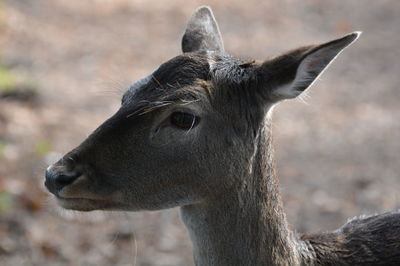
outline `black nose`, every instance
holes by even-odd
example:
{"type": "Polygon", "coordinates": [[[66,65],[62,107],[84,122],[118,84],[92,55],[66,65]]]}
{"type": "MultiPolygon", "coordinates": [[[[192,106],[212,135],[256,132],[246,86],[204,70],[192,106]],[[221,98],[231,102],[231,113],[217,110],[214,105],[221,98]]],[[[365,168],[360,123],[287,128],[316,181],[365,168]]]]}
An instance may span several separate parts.
{"type": "Polygon", "coordinates": [[[50,167],[46,170],[45,175],[45,185],[50,192],[56,195],[57,195],[59,191],[68,185],[72,183],[81,175],[79,172],[75,171],[69,171],[55,167],[50,167]]]}

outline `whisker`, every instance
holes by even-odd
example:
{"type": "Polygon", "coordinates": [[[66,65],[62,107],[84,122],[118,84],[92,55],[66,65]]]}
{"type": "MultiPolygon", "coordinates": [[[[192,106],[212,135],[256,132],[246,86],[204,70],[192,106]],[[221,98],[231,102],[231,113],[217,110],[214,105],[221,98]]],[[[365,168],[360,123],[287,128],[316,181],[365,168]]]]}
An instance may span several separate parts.
{"type": "Polygon", "coordinates": [[[147,113],[151,112],[159,108],[167,106],[173,104],[173,102],[171,101],[162,101],[158,102],[154,102],[150,104],[156,104],[154,105],[150,105],[149,107],[139,108],[135,111],[131,113],[126,116],[127,118],[131,117],[135,115],[143,115],[147,113]]]}
{"type": "MultiPolygon", "coordinates": [[[[137,262],[138,252],[138,245],[136,236],[134,227],[132,226],[132,239],[133,255],[133,266],[136,266],[137,262]]],[[[124,213],[124,216],[127,218],[125,219],[129,219],[129,217],[127,213],[124,213]]]]}
{"type": "Polygon", "coordinates": [[[192,123],[190,127],[185,134],[188,135],[189,133],[193,128],[196,121],[196,119],[193,119],[192,123]]]}
{"type": "Polygon", "coordinates": [[[154,75],[151,76],[154,81],[160,86],[160,88],[164,89],[163,85],[156,79],[154,75]]]}

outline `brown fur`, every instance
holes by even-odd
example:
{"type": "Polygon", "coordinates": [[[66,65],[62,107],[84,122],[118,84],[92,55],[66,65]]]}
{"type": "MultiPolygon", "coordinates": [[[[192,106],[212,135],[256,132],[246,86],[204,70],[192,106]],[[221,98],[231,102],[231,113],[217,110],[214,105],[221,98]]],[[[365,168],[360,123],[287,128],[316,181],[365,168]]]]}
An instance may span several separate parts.
{"type": "Polygon", "coordinates": [[[341,51],[358,37],[359,33],[354,33],[328,43],[301,48],[264,62],[242,61],[225,53],[217,25],[209,8],[203,7],[196,11],[189,23],[183,39],[182,48],[184,53],[162,64],[154,73],[132,85],[124,94],[120,110],[105,122],[80,145],[46,171],[46,186],[64,208],[85,211],[100,209],[138,211],[181,207],[182,218],[192,239],[195,265],[400,265],[400,212],[395,212],[353,220],[334,232],[296,236],[289,230],[282,206],[277,178],[274,171],[270,116],[274,104],[281,100],[296,97],[306,89],[341,51]],[[175,124],[171,117],[178,112],[197,119],[190,128],[183,129],[175,124]]]}

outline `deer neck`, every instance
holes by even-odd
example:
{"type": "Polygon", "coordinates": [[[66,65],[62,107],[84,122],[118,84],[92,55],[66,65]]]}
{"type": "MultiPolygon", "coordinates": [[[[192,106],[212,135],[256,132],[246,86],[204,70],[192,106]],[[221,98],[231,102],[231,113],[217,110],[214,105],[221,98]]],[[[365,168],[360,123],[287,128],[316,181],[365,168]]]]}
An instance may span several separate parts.
{"type": "Polygon", "coordinates": [[[254,154],[248,169],[235,180],[242,180],[236,187],[227,193],[223,193],[220,198],[187,206],[181,208],[182,218],[187,227],[193,243],[194,260],[197,266],[209,265],[299,265],[299,256],[296,241],[288,227],[285,215],[283,211],[277,180],[274,173],[271,142],[269,127],[267,126],[256,140],[254,154]]]}

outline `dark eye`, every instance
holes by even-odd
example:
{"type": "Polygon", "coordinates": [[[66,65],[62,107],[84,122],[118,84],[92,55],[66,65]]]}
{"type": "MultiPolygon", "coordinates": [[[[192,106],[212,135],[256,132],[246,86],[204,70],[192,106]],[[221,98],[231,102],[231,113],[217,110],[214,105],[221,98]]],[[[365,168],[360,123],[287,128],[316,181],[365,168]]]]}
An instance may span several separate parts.
{"type": "Polygon", "coordinates": [[[192,114],[181,112],[175,112],[170,116],[170,120],[171,124],[181,129],[189,130],[189,129],[193,128],[198,124],[199,120],[200,119],[196,116],[192,114]]]}

